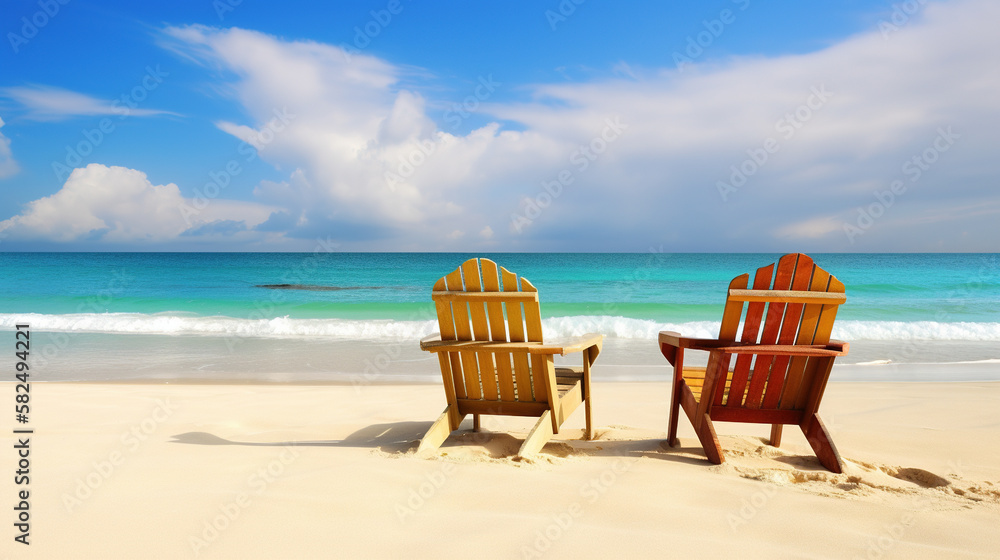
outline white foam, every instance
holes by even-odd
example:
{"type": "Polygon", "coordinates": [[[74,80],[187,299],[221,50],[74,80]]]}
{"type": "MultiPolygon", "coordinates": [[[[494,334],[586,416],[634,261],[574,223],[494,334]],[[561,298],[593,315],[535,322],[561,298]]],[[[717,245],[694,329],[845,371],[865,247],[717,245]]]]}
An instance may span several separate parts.
{"type": "Polygon", "coordinates": [[[904,322],[898,321],[856,321],[846,320],[835,323],[832,334],[833,338],[850,341],[857,340],[945,340],[978,341],[1000,341],[1000,323],[981,323],[965,322],[945,323],[930,321],[904,322]]]}
{"type": "Polygon", "coordinates": [[[0,314],[0,328],[13,329],[15,323],[29,323],[33,330],[63,332],[116,333],[261,337],[328,337],[346,339],[409,339],[425,336],[435,331],[437,327],[436,321],[349,320],[335,319],[293,319],[286,317],[270,319],[243,319],[220,316],[196,317],[159,314],[155,315],[124,313],[107,313],[103,314],[78,314],[56,315],[32,314],[0,314]]]}
{"type": "MultiPolygon", "coordinates": [[[[177,313],[146,314],[128,313],[91,313],[54,315],[30,314],[0,314],[0,329],[13,330],[16,323],[29,323],[34,330],[62,332],[127,333],[179,335],[287,337],[330,337],[340,339],[385,340],[403,340],[423,337],[438,330],[436,320],[417,321],[324,319],[293,319],[286,316],[272,319],[246,319],[220,316],[200,317],[177,313]]],[[[835,324],[833,338],[850,341],[869,340],[915,340],[1000,341],[1000,323],[956,323],[877,321],[848,321],[835,324]]],[[[543,328],[547,337],[575,336],[591,332],[604,334],[608,338],[640,340],[655,340],[661,330],[676,331],[685,336],[710,338],[717,335],[720,323],[711,321],[668,323],[615,316],[575,316],[543,319],[543,328]]]]}

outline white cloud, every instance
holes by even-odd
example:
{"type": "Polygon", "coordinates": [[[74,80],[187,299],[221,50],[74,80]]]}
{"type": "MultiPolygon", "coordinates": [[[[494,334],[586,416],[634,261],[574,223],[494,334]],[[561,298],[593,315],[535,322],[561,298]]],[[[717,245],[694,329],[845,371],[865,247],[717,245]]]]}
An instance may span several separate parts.
{"type": "MultiPolygon", "coordinates": [[[[19,167],[13,156],[10,146],[10,140],[0,133],[0,179],[6,178],[15,174],[19,171],[19,167]]],[[[4,121],[0,118],[0,128],[4,127],[4,121]]]]}
{"type": "Polygon", "coordinates": [[[29,203],[21,214],[0,222],[0,233],[9,239],[66,242],[97,239],[111,243],[158,242],[173,240],[186,233],[191,236],[220,232],[231,234],[258,225],[268,218],[273,208],[253,203],[224,200],[193,200],[184,198],[175,184],[153,185],[144,173],[132,169],[91,164],[86,167],[74,170],[59,192],[29,203]]]}
{"type": "MultiPolygon", "coordinates": [[[[613,70],[629,79],[533,86],[529,103],[483,102],[479,112],[519,124],[517,132],[494,123],[460,136],[437,128],[422,94],[404,87],[406,71],[368,54],[347,55],[337,47],[308,41],[285,41],[254,31],[197,26],[166,29],[175,49],[194,60],[233,72],[231,88],[254,122],[246,124],[219,122],[218,128],[256,145],[263,159],[282,169],[294,170],[286,181],[258,186],[260,196],[295,206],[284,221],[300,228],[367,224],[355,241],[369,248],[423,248],[458,231],[503,231],[499,240],[483,234],[460,240],[470,248],[489,241],[536,249],[624,249],[669,241],[676,250],[779,250],[792,238],[805,238],[813,249],[840,250],[852,248],[839,225],[898,177],[905,162],[924,151],[942,127],[952,126],[962,137],[872,228],[892,228],[913,222],[937,198],[971,206],[996,199],[992,141],[1000,121],[1000,75],[992,71],[1000,38],[991,27],[1000,16],[1000,5],[984,0],[931,3],[902,29],[884,37],[876,27],[817,52],[767,58],[738,58],[675,69],[643,69],[622,60],[613,70]],[[521,200],[546,201],[544,187],[566,171],[570,179],[518,238],[508,230],[512,213],[524,210],[521,200]],[[723,201],[716,186],[761,150],[769,137],[779,148],[762,164],[750,162],[753,174],[723,201]],[[606,122],[617,117],[628,129],[607,142],[606,122]],[[588,159],[581,147],[602,152],[588,159]]],[[[900,247],[929,245],[957,224],[944,215],[922,230],[899,229],[900,247]]],[[[993,229],[989,218],[975,218],[960,225],[986,238],[993,229]]]]}
{"type": "MultiPolygon", "coordinates": [[[[486,193],[495,187],[493,177],[510,179],[512,170],[531,183],[543,173],[538,166],[567,152],[553,141],[536,134],[504,131],[494,123],[460,137],[440,130],[428,114],[426,101],[420,93],[399,87],[405,70],[374,57],[361,54],[346,55],[339,47],[307,41],[286,42],[258,32],[238,29],[221,30],[200,26],[166,29],[174,50],[203,63],[225,68],[237,75],[231,89],[254,120],[251,124],[218,122],[218,128],[257,147],[262,158],[276,166],[297,170],[286,182],[261,184],[255,192],[269,199],[297,205],[309,225],[369,223],[372,236],[402,234],[420,248],[423,240],[447,238],[453,230],[481,229],[489,216],[482,197],[503,198],[504,192],[486,193]]],[[[304,230],[313,231],[308,225],[299,225],[304,230]]]]}
{"type": "MultiPolygon", "coordinates": [[[[131,97],[132,92],[125,92],[119,99],[105,100],[64,89],[50,86],[32,85],[34,86],[10,87],[0,89],[0,94],[15,101],[28,110],[26,117],[35,120],[60,120],[78,116],[140,116],[177,115],[173,112],[137,107],[138,99],[131,97]]],[[[149,90],[137,85],[137,88],[142,89],[144,100],[149,90]]],[[[155,81],[151,83],[158,85],[155,81]]]]}

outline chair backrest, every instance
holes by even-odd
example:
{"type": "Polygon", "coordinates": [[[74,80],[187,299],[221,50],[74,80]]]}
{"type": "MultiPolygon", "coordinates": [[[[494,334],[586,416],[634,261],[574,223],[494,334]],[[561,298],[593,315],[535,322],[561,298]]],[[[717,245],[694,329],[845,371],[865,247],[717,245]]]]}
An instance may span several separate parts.
{"type": "MultiPolygon", "coordinates": [[[[748,290],[749,274],[739,276],[730,283],[719,336],[720,340],[737,341],[767,345],[824,345],[828,343],[839,305],[846,301],[844,284],[816,265],[809,256],[802,254],[786,254],[776,263],[757,269],[752,287],[748,290]],[[742,317],[742,333],[738,332],[742,317]]],[[[757,409],[801,409],[806,406],[815,376],[822,366],[829,365],[831,359],[795,356],[738,354],[730,385],[718,383],[712,406],[757,409]]],[[[717,366],[728,369],[729,364],[727,360],[717,366]]]]}
{"type": "MultiPolygon", "coordinates": [[[[432,295],[437,311],[441,340],[509,342],[542,342],[542,330],[537,290],[529,281],[497,265],[491,259],[468,259],[459,268],[435,282],[432,295]]],[[[487,348],[483,350],[448,352],[448,358],[440,360],[442,369],[449,367],[457,398],[505,402],[550,402],[545,378],[552,366],[551,358],[487,348]]],[[[447,378],[449,372],[441,371],[447,378]]]]}

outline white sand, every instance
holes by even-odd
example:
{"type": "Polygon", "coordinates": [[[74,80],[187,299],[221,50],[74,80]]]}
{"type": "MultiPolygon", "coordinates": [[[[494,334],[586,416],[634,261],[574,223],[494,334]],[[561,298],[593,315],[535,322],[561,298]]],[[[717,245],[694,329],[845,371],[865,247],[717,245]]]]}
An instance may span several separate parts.
{"type": "MultiPolygon", "coordinates": [[[[1000,383],[833,383],[820,410],[848,466],[847,474],[832,475],[820,467],[800,432],[789,426],[780,450],[762,444],[767,426],[717,424],[728,461],[716,467],[707,463],[686,419],[681,418],[681,448],[663,446],[670,387],[663,383],[600,383],[594,388],[597,441],[581,442],[582,408],[534,462],[516,462],[512,458],[532,421],[521,418],[485,419],[486,433],[452,435],[435,460],[414,457],[413,445],[445,405],[440,385],[335,386],[100,384],[35,383],[32,389],[30,548],[14,542],[14,503],[15,438],[6,429],[2,449],[4,512],[1,558],[322,558],[387,557],[585,558],[679,556],[741,558],[982,558],[1000,551],[1000,383]]],[[[0,402],[13,402],[14,385],[0,384],[0,402]]]]}

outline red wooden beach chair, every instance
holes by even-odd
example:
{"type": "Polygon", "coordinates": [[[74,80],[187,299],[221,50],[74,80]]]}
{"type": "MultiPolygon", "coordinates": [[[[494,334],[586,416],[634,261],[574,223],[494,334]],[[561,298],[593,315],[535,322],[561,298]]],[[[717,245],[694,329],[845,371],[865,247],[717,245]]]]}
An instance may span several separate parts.
{"type": "Polygon", "coordinates": [[[842,473],[844,463],[817,412],[835,359],[848,353],[848,343],[830,340],[830,334],[839,305],[846,301],[844,285],[803,254],[787,254],[774,264],[757,269],[752,289],[748,289],[749,273],[738,276],[730,283],[718,339],[696,339],[665,331],[658,334],[661,352],[675,369],[667,442],[675,447],[679,408],[683,408],[693,426],[709,460],[717,465],[725,460],[712,421],[720,421],[772,424],[770,443],[779,447],[783,424],[799,425],[823,466],[836,473],[842,473]],[[703,368],[686,367],[683,362],[685,349],[708,351],[708,365],[703,368]]]}

